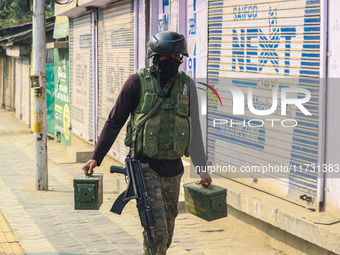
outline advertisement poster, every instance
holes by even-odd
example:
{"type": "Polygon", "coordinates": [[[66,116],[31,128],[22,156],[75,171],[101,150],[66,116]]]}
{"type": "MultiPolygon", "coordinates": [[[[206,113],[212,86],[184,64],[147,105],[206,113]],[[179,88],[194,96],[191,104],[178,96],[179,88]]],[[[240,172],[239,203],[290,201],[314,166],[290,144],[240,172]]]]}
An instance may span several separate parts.
{"type": "Polygon", "coordinates": [[[68,49],[55,49],[54,53],[55,55],[55,125],[56,139],[60,141],[64,144],[69,146],[71,143],[70,118],[69,97],[69,58],[68,49]]]}
{"type": "Polygon", "coordinates": [[[55,134],[55,111],[54,113],[55,107],[55,95],[54,91],[55,87],[54,82],[55,78],[54,77],[55,72],[54,74],[55,69],[54,64],[54,49],[49,49],[47,50],[46,63],[46,78],[47,80],[46,85],[46,89],[47,111],[47,131],[53,138],[55,134]]]}

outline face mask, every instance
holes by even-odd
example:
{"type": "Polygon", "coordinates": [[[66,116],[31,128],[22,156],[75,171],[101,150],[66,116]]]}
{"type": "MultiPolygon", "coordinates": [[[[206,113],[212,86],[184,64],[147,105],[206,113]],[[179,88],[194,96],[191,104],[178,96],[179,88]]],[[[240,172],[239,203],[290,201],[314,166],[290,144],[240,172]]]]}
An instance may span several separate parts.
{"type": "Polygon", "coordinates": [[[180,65],[182,62],[174,58],[168,58],[161,61],[159,61],[158,66],[160,70],[160,76],[161,80],[164,80],[165,82],[173,77],[178,73],[178,69],[180,65]]]}

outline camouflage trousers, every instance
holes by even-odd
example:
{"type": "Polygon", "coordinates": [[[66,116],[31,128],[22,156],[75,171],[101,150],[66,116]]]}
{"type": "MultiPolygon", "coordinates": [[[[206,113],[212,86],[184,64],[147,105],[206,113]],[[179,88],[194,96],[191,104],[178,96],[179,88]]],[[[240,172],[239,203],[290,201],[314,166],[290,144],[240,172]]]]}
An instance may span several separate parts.
{"type": "MultiPolygon", "coordinates": [[[[173,177],[162,177],[160,176],[146,164],[142,164],[142,167],[145,184],[151,207],[154,223],[154,229],[155,237],[154,250],[156,255],[165,255],[167,250],[172,242],[172,238],[174,233],[175,219],[178,214],[177,206],[180,189],[180,181],[183,174],[173,177]]],[[[144,242],[143,245],[145,255],[150,255],[150,251],[149,251],[146,233],[143,231],[144,242]]]]}

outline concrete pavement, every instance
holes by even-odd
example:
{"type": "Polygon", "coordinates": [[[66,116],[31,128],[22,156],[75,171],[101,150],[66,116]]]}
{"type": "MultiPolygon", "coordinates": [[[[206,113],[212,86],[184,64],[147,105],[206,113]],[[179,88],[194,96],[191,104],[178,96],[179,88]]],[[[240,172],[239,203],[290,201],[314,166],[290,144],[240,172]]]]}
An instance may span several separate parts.
{"type": "Polygon", "coordinates": [[[24,254],[24,251],[21,246],[18,240],[10,226],[7,220],[1,210],[0,211],[0,254],[24,254]]]}
{"type": "MultiPolygon", "coordinates": [[[[128,203],[121,216],[115,215],[109,212],[110,207],[117,196],[116,187],[117,175],[109,174],[109,168],[96,168],[96,173],[104,173],[104,201],[99,211],[74,211],[73,206],[73,179],[81,170],[82,164],[73,162],[67,155],[65,146],[52,140],[48,142],[49,163],[48,167],[49,183],[49,191],[35,191],[34,141],[33,134],[11,112],[0,109],[0,158],[1,162],[0,173],[0,207],[5,217],[0,218],[0,226],[7,220],[11,228],[7,228],[7,232],[17,238],[15,242],[20,247],[19,243],[27,254],[142,254],[142,230],[134,203],[128,203]]],[[[218,254],[254,254],[277,255],[282,253],[265,244],[249,238],[249,233],[242,233],[228,228],[228,220],[224,219],[211,222],[207,222],[187,213],[181,213],[177,219],[174,239],[168,254],[178,255],[185,254],[199,255],[218,254]]],[[[0,254],[12,254],[9,252],[0,250],[0,254]]]]}

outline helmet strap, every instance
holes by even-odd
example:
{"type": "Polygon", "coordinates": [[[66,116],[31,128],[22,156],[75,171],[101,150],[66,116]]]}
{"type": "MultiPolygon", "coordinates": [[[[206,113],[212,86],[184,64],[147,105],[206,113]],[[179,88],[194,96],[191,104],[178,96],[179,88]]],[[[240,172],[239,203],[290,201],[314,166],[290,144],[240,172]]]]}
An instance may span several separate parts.
{"type": "Polygon", "coordinates": [[[160,85],[160,71],[162,70],[159,70],[159,56],[157,55],[156,54],[153,58],[153,63],[155,72],[156,72],[157,81],[160,85]]]}

